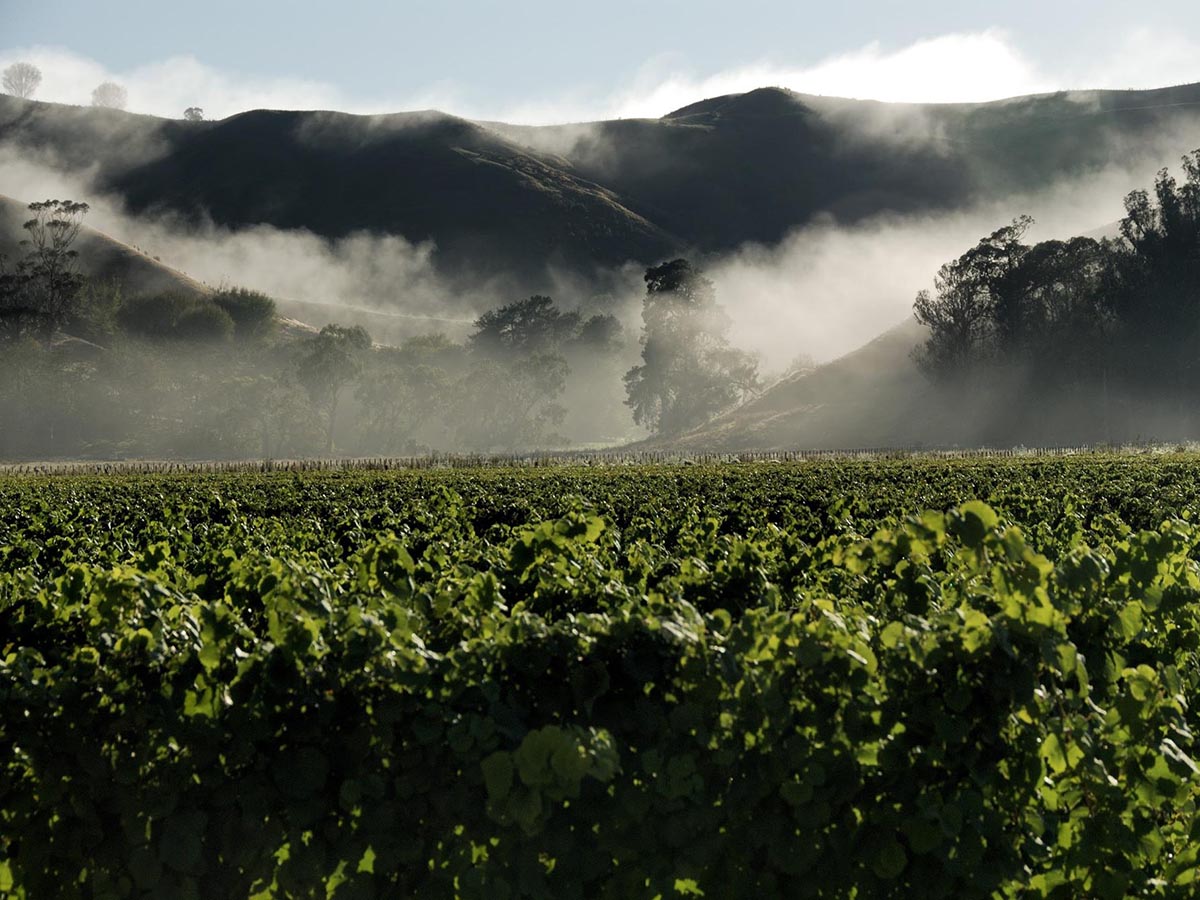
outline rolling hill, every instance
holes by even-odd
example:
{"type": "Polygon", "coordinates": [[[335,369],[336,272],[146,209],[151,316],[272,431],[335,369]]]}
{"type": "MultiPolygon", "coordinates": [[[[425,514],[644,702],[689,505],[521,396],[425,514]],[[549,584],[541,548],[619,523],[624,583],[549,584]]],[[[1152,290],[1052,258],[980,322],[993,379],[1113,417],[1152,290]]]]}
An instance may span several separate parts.
{"type": "Polygon", "coordinates": [[[584,273],[630,261],[644,265],[680,252],[721,253],[748,242],[773,243],[797,226],[822,218],[851,222],[883,212],[951,210],[1011,191],[1035,191],[1060,179],[1113,165],[1166,165],[1200,144],[1200,84],[1158,90],[1057,93],[982,104],[911,105],[814,97],[773,88],[701,101],[659,118],[541,127],[472,122],[433,111],[364,117],[331,112],[252,111],[214,122],[188,122],[0,97],[0,144],[68,171],[94,173],[95,189],[119,195],[134,214],[167,213],[235,228],[263,223],[335,238],[359,231],[400,235],[413,242],[435,242],[437,265],[449,276],[513,275],[534,290],[549,266],[584,273]]]}
{"type": "Polygon", "coordinates": [[[683,435],[643,442],[645,449],[673,449],[702,452],[724,452],[802,448],[831,449],[923,446],[936,434],[941,442],[948,433],[948,412],[940,405],[928,380],[918,370],[910,355],[926,334],[914,319],[898,324],[855,351],[822,366],[788,375],[764,391],[762,395],[683,435]]]}
{"type": "MultiPolygon", "coordinates": [[[[214,293],[214,289],[137,248],[121,242],[94,228],[83,225],[73,246],[78,255],[79,271],[98,284],[117,284],[125,297],[168,295],[189,297],[208,297],[214,293]]],[[[303,336],[334,320],[347,321],[344,311],[331,304],[326,309],[317,304],[294,303],[277,300],[279,332],[286,337],[303,336]]],[[[26,203],[0,194],[0,258],[5,258],[10,265],[25,254],[20,242],[24,235],[22,225],[29,217],[26,203]]]]}
{"type": "MultiPolygon", "coordinates": [[[[74,246],[79,255],[80,272],[101,283],[119,282],[126,293],[147,295],[166,293],[200,296],[210,294],[212,289],[139,250],[85,225],[81,230],[74,246]]],[[[0,194],[0,255],[13,262],[25,254],[19,243],[26,235],[21,226],[29,217],[26,203],[0,194]]]]}

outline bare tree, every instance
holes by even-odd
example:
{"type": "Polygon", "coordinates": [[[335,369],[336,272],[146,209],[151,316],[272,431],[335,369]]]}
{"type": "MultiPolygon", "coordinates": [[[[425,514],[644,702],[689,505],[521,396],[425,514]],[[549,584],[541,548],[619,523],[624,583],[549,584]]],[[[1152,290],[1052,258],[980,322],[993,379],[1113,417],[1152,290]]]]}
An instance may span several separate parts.
{"type": "Polygon", "coordinates": [[[190,121],[204,121],[204,113],[202,108],[193,106],[194,107],[188,107],[184,112],[184,119],[190,121]]]}
{"type": "Polygon", "coordinates": [[[105,82],[93,89],[91,102],[93,106],[97,107],[122,110],[127,106],[127,92],[125,88],[113,82],[105,82]]]}
{"type": "Polygon", "coordinates": [[[36,66],[28,62],[20,61],[8,66],[4,71],[0,81],[5,91],[13,96],[25,99],[31,98],[39,86],[42,80],[42,74],[36,66]]]}

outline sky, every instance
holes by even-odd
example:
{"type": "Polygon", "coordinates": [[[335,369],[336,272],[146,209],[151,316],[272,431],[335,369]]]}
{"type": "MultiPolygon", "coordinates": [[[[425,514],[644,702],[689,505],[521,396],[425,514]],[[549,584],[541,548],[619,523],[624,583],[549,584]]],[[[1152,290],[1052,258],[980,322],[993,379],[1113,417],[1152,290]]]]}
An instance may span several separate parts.
{"type": "Polygon", "coordinates": [[[1130,3],[1126,0],[1016,0],[989,4],[959,0],[830,3],[690,0],[614,0],[589,4],[525,0],[405,0],[401,2],[209,0],[203,4],[141,0],[0,0],[0,69],[17,60],[31,60],[45,75],[36,99],[85,104],[100,81],[113,80],[127,87],[131,111],[178,117],[187,106],[201,106],[211,119],[258,107],[382,112],[434,108],[473,118],[538,123],[659,115],[708,96],[778,85],[808,93],[915,102],[986,100],[1059,89],[1154,87],[1200,80],[1200,17],[1193,0],[1130,3]]]}

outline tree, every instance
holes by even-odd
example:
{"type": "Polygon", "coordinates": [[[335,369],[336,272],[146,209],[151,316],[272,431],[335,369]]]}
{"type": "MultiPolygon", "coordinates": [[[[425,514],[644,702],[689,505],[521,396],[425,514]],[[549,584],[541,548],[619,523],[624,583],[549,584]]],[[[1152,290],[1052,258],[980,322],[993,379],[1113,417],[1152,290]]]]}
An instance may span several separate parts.
{"type": "Polygon", "coordinates": [[[125,88],[113,82],[106,81],[97,86],[92,92],[91,101],[91,106],[119,110],[124,110],[127,104],[127,92],[125,88]]]}
{"type": "Polygon", "coordinates": [[[1029,248],[1020,241],[1034,220],[1023,216],[986,237],[956,260],[942,266],[935,277],[935,294],[922,290],[914,302],[914,313],[919,322],[929,328],[930,336],[916,358],[920,367],[930,375],[942,379],[957,378],[983,352],[997,342],[1010,347],[1020,340],[1023,294],[1014,275],[1021,260],[1029,248]]]}
{"type": "Polygon", "coordinates": [[[88,204],[70,201],[47,200],[28,205],[32,217],[22,225],[29,236],[20,243],[27,253],[11,273],[0,266],[0,319],[4,319],[6,332],[20,331],[28,324],[33,324],[46,336],[61,328],[74,313],[85,279],[77,270],[77,252],[72,247],[82,226],[82,219],[89,209],[88,204]]]}
{"type": "Polygon", "coordinates": [[[556,352],[561,343],[575,335],[581,325],[578,313],[561,313],[550,297],[537,295],[488,311],[475,321],[476,332],[469,339],[471,349],[490,355],[526,355],[532,353],[556,352]]]}
{"type": "Polygon", "coordinates": [[[537,295],[486,312],[475,321],[476,330],[467,341],[473,365],[456,386],[459,441],[474,448],[514,450],[545,442],[550,436],[547,428],[561,424],[566,412],[559,402],[570,368],[563,354],[565,346],[581,335],[581,318],[577,312],[561,312],[550,297],[537,295]]]}
{"type": "Polygon", "coordinates": [[[678,259],[647,270],[644,279],[648,287],[643,306],[642,363],[625,373],[626,403],[631,409],[635,422],[657,433],[674,434],[706,422],[714,414],[736,402],[748,390],[758,389],[757,362],[753,356],[730,346],[726,334],[730,325],[728,317],[716,302],[712,283],[685,259],[678,259]]]}
{"type": "Polygon", "coordinates": [[[1170,381],[1182,397],[1200,387],[1200,374],[1194,349],[1200,337],[1200,149],[1183,158],[1184,181],[1181,185],[1165,168],[1156,177],[1153,196],[1142,190],[1131,192],[1125,199],[1126,215],[1120,226],[1127,252],[1117,254],[1110,286],[1111,304],[1122,325],[1127,352],[1124,368],[1145,389],[1170,381]]]}
{"type": "Polygon", "coordinates": [[[338,405],[343,389],[358,378],[362,374],[363,357],[372,345],[371,336],[360,326],[347,327],[331,324],[324,327],[319,334],[309,339],[299,361],[299,379],[324,422],[326,454],[332,455],[338,405]]]}
{"type": "Polygon", "coordinates": [[[229,288],[218,291],[212,298],[213,302],[227,313],[234,323],[236,337],[245,340],[258,340],[269,334],[275,324],[276,304],[272,298],[260,292],[242,288],[229,288]]]}
{"type": "Polygon", "coordinates": [[[507,362],[485,357],[470,369],[458,385],[457,434],[460,443],[473,449],[515,451],[562,439],[547,430],[561,423],[567,412],[558,401],[565,387],[569,368],[563,356],[551,353],[536,353],[507,362]]]}
{"type": "Polygon", "coordinates": [[[569,342],[570,349],[600,356],[610,356],[620,351],[624,338],[624,330],[619,320],[611,314],[595,314],[586,320],[579,328],[577,333],[569,342]]]}
{"type": "Polygon", "coordinates": [[[0,83],[6,92],[18,98],[29,99],[34,95],[42,80],[42,73],[35,65],[23,61],[19,61],[8,66],[0,77],[0,83]]]}
{"type": "Polygon", "coordinates": [[[465,349],[442,334],[431,334],[408,339],[398,348],[383,348],[372,354],[355,395],[362,405],[363,433],[371,452],[414,452],[422,446],[420,438],[429,426],[444,421],[454,378],[464,367],[465,349]]]}
{"type": "Polygon", "coordinates": [[[204,121],[204,112],[202,108],[192,106],[184,110],[184,119],[188,121],[204,121]]]}
{"type": "Polygon", "coordinates": [[[173,336],[182,340],[207,343],[225,341],[231,337],[235,329],[235,322],[227,311],[214,303],[205,300],[192,305],[181,313],[174,323],[173,336]]]}

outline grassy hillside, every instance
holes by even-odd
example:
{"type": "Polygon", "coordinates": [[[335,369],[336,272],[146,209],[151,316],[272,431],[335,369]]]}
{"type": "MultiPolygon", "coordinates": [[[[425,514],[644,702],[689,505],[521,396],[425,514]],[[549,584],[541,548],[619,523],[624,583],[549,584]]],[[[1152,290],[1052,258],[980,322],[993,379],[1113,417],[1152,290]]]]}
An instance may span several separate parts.
{"type": "Polygon", "coordinates": [[[1200,145],[1200,88],[1200,84],[1153,91],[1102,91],[1048,94],[982,104],[896,104],[808,96],[773,87],[702,101],[655,120],[628,120],[549,128],[501,128],[516,140],[559,149],[583,174],[617,191],[633,209],[703,250],[721,251],[748,241],[773,243],[797,225],[824,214],[848,223],[877,213],[953,209],[1010,191],[1036,191],[1063,177],[1092,172],[1113,164],[1162,166],[1200,145]]]}
{"type": "Polygon", "coordinates": [[[456,273],[532,272],[554,263],[578,269],[664,255],[680,245],[659,227],[628,210],[612,192],[577,175],[565,160],[531,152],[476,124],[435,112],[366,117],[327,112],[250,111],[218,122],[175,122],[31,102],[0,96],[0,139],[35,159],[54,160],[70,169],[96,165],[98,188],[118,194],[133,214],[168,211],[230,227],[265,224],[337,238],[359,231],[401,235],[412,242],[436,241],[442,266],[456,273]]]}
{"type": "Polygon", "coordinates": [[[680,437],[647,442],[645,446],[697,451],[724,451],[788,449],[799,447],[821,449],[919,446],[931,443],[931,435],[945,435],[948,414],[935,399],[933,390],[912,360],[911,352],[924,339],[924,328],[912,320],[897,325],[859,349],[828,364],[785,377],[755,399],[680,437]]]}
{"type": "Polygon", "coordinates": [[[770,243],[820,215],[846,222],[881,213],[954,209],[1003,192],[1043,188],[1057,179],[1111,165],[1166,164],[1200,144],[1200,84],[1153,91],[1058,93],[983,104],[911,105],[812,97],[772,88],[698,102],[661,118],[534,128],[476,123],[435,112],[363,117],[329,112],[252,111],[215,122],[185,122],[0,97],[0,141],[34,159],[79,172],[94,167],[98,188],[119,193],[133,213],[169,211],[234,227],[263,223],[335,237],[362,230],[436,242],[438,263],[448,274],[515,274],[531,278],[551,264],[579,271],[624,262],[652,263],[673,252],[728,250],[749,241],[770,243]]]}
{"type": "MultiPolygon", "coordinates": [[[[126,294],[141,295],[172,293],[190,296],[206,296],[212,292],[211,288],[133,247],[118,241],[95,229],[85,226],[81,230],[74,247],[79,253],[80,270],[90,278],[102,284],[119,283],[126,294]]],[[[13,263],[25,254],[19,243],[26,235],[21,225],[30,218],[26,203],[0,194],[0,254],[13,263]]]]}

